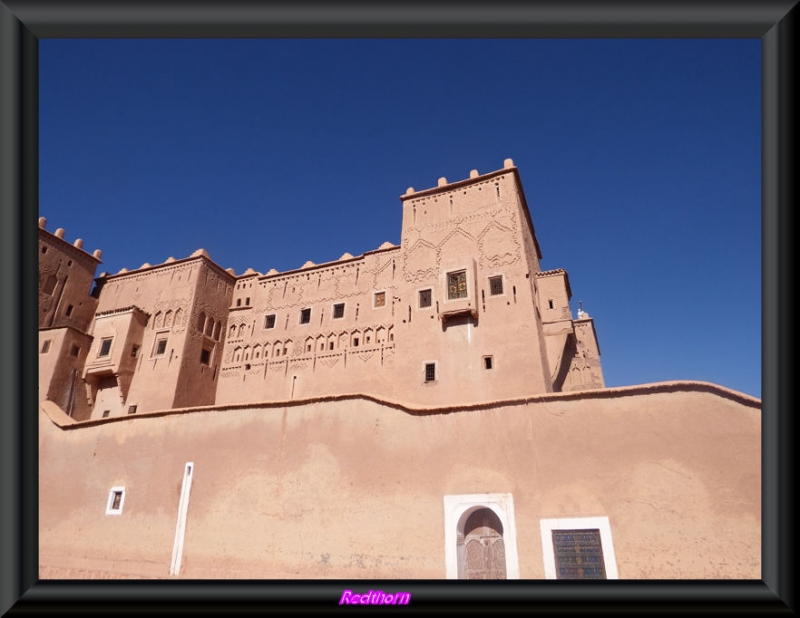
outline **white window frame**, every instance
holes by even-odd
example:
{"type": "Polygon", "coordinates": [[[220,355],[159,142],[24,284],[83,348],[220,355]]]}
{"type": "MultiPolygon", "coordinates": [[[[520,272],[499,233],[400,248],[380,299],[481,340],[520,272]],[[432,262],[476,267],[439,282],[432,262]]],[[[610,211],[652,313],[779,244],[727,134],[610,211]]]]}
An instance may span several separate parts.
{"type": "Polygon", "coordinates": [[[378,310],[386,308],[388,305],[388,300],[387,291],[384,289],[378,290],[373,291],[372,304],[372,310],[378,310]],[[375,303],[377,295],[383,292],[384,298],[384,304],[381,306],[377,306],[375,303]]]}
{"type": "Polygon", "coordinates": [[[110,357],[113,349],[114,336],[109,337],[102,337],[100,340],[97,354],[97,358],[105,358],[110,357]],[[107,341],[111,341],[110,342],[108,350],[106,354],[101,354],[103,348],[103,344],[107,341]]]}
{"type": "Polygon", "coordinates": [[[552,530],[575,530],[596,529],[600,531],[602,550],[606,575],[606,579],[619,579],[617,564],[613,544],[609,519],[606,515],[599,517],[563,518],[540,519],[540,524],[545,575],[545,579],[557,579],[557,573],[552,534],[552,530]]]}
{"type": "Polygon", "coordinates": [[[331,305],[331,320],[343,319],[345,318],[346,304],[345,302],[336,302],[331,305]],[[342,316],[338,317],[335,314],[337,305],[342,305],[342,316]]]}
{"type": "Polygon", "coordinates": [[[436,384],[439,380],[439,376],[438,361],[434,360],[427,360],[422,363],[423,385],[432,384],[436,384]],[[434,365],[434,379],[429,381],[427,378],[427,365],[432,364],[434,365]]]}
{"type": "Polygon", "coordinates": [[[431,311],[434,309],[435,301],[433,294],[434,290],[432,286],[425,286],[427,287],[418,288],[416,291],[416,305],[417,310],[422,311],[431,311]],[[422,307],[420,304],[420,296],[422,291],[431,291],[431,304],[426,307],[422,307]]]}
{"type": "Polygon", "coordinates": [[[501,298],[507,296],[506,287],[506,278],[504,273],[496,273],[487,275],[486,279],[488,296],[490,298],[501,298]],[[500,276],[502,287],[502,292],[499,294],[491,294],[491,279],[495,278],[500,276]]]}
{"type": "Polygon", "coordinates": [[[517,536],[514,512],[513,496],[509,493],[493,493],[485,494],[444,495],[445,533],[445,566],[447,579],[459,579],[458,535],[463,533],[463,528],[468,517],[474,512],[483,508],[488,508],[497,516],[503,527],[503,538],[506,557],[506,579],[520,579],[517,546],[517,536]]]}
{"type": "Polygon", "coordinates": [[[167,352],[169,339],[170,330],[161,330],[156,332],[153,343],[151,354],[151,358],[160,358],[165,356],[167,352]],[[159,340],[163,338],[166,340],[164,351],[160,353],[157,352],[159,340]]]}
{"type": "Polygon", "coordinates": [[[105,515],[118,515],[122,514],[125,499],[126,491],[124,486],[117,486],[111,488],[109,492],[105,515]],[[114,497],[116,493],[121,493],[119,507],[115,509],[113,507],[114,497]]]}

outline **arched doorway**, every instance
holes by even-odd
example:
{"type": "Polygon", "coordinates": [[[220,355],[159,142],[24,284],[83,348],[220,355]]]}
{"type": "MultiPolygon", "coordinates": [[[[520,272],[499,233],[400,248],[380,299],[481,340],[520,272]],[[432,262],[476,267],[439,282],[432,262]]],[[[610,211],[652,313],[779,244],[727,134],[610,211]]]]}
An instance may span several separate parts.
{"type": "Polygon", "coordinates": [[[466,579],[507,579],[505,546],[503,536],[503,527],[497,515],[490,508],[482,508],[473,512],[467,519],[464,526],[464,575],[466,579]]]}

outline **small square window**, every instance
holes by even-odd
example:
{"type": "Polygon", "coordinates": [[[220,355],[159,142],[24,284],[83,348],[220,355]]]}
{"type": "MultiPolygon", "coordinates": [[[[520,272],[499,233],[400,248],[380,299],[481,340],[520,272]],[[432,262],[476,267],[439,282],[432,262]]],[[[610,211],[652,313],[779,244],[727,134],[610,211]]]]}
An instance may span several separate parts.
{"type": "Polygon", "coordinates": [[[482,359],[484,360],[484,365],[485,369],[490,370],[493,368],[493,357],[491,356],[486,356],[482,359]]]}
{"type": "Polygon", "coordinates": [[[66,317],[71,317],[72,313],[73,313],[74,307],[73,305],[68,305],[68,306],[65,312],[66,317]]]}
{"type": "Polygon", "coordinates": [[[333,318],[336,319],[343,318],[344,314],[345,304],[343,303],[337,303],[339,304],[334,304],[333,309],[333,318]]]}
{"type": "Polygon", "coordinates": [[[503,294],[503,276],[495,276],[489,278],[490,295],[499,295],[503,294]]]}
{"type": "Polygon", "coordinates": [[[75,357],[79,356],[80,351],[80,347],[76,345],[73,345],[71,349],[71,355],[75,357]]]}
{"type": "Polygon", "coordinates": [[[106,418],[109,417],[110,413],[110,410],[104,410],[102,414],[102,418],[106,418]]]}
{"type": "Polygon", "coordinates": [[[42,255],[43,254],[46,254],[47,250],[47,247],[45,246],[43,246],[41,250],[42,255]]]}
{"type": "Polygon", "coordinates": [[[311,315],[311,308],[301,309],[300,322],[301,324],[305,324],[310,323],[311,315]]]}
{"type": "Polygon", "coordinates": [[[113,339],[114,338],[106,338],[101,340],[100,349],[98,353],[98,357],[103,357],[109,355],[113,339]]]}
{"type": "Polygon", "coordinates": [[[466,270],[448,273],[447,277],[448,285],[448,299],[453,300],[467,297],[467,287],[466,270]]]}
{"type": "Polygon", "coordinates": [[[266,329],[271,329],[275,327],[276,320],[276,316],[275,314],[272,314],[265,316],[265,320],[264,327],[266,329]]]}
{"type": "Polygon", "coordinates": [[[427,289],[425,290],[419,290],[419,308],[424,308],[431,307],[432,303],[432,289],[427,289]]]}
{"type": "Polygon", "coordinates": [[[200,361],[202,365],[210,366],[211,354],[211,350],[205,348],[201,350],[201,354],[200,361]]]}
{"type": "Polygon", "coordinates": [[[112,487],[109,493],[107,504],[106,513],[108,515],[118,515],[122,513],[125,496],[125,487],[112,487]]]}
{"type": "Polygon", "coordinates": [[[136,405],[130,405],[128,409],[128,414],[135,414],[137,411],[138,406],[136,405]]]}
{"type": "Polygon", "coordinates": [[[51,339],[50,341],[49,339],[44,341],[40,353],[43,354],[47,353],[49,351],[51,344],[51,339]]]}
{"type": "Polygon", "coordinates": [[[436,363],[425,363],[425,382],[430,382],[435,381],[436,377],[436,363]]]}
{"type": "Polygon", "coordinates": [[[379,292],[375,292],[374,297],[374,307],[381,307],[385,306],[386,300],[386,295],[384,291],[379,292]]]}

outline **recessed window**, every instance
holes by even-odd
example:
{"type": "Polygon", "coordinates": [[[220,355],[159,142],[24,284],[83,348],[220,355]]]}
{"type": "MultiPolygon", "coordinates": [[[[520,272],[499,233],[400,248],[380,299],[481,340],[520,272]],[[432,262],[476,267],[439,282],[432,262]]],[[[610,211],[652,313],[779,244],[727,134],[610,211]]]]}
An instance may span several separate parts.
{"type": "Polygon", "coordinates": [[[359,345],[359,339],[360,338],[356,337],[353,339],[353,343],[354,347],[358,347],[359,345]]]}
{"type": "Polygon", "coordinates": [[[71,355],[75,357],[77,357],[79,355],[80,351],[80,347],[76,345],[73,345],[71,349],[71,355]]]}
{"type": "Polygon", "coordinates": [[[165,354],[167,346],[167,336],[166,335],[162,336],[158,336],[154,344],[153,356],[160,356],[165,354]]]}
{"type": "Polygon", "coordinates": [[[447,277],[448,291],[448,299],[453,300],[467,297],[467,287],[466,270],[462,270],[456,272],[448,273],[447,277]]]}
{"type": "Polygon", "coordinates": [[[489,286],[491,295],[499,295],[503,294],[503,276],[495,276],[493,277],[489,277],[489,286]]]}
{"type": "Polygon", "coordinates": [[[49,351],[51,344],[51,339],[50,341],[49,339],[44,341],[40,353],[43,354],[47,353],[49,351]]]}
{"type": "Polygon", "coordinates": [[[102,414],[102,418],[106,418],[109,417],[110,413],[110,410],[104,410],[102,414]]]}
{"type": "Polygon", "coordinates": [[[311,315],[311,308],[301,309],[300,322],[301,324],[305,324],[310,323],[311,315]]]}
{"type": "Polygon", "coordinates": [[[375,292],[374,297],[374,301],[373,306],[376,308],[385,306],[386,302],[386,295],[384,291],[379,292],[375,292]]]}
{"type": "Polygon", "coordinates": [[[483,358],[484,364],[484,368],[490,371],[493,367],[493,357],[491,356],[486,356],[484,357],[483,358]]]}
{"type": "Polygon", "coordinates": [[[65,312],[66,317],[70,317],[72,315],[74,308],[74,306],[69,304],[65,312]]]}
{"type": "Polygon", "coordinates": [[[69,267],[71,267],[73,263],[73,261],[72,260],[68,260],[67,265],[69,267]]]}
{"type": "Polygon", "coordinates": [[[587,518],[540,519],[541,534],[546,579],[618,579],[618,574],[609,521],[608,517],[591,517],[587,518]]]}
{"type": "Polygon", "coordinates": [[[334,342],[330,341],[332,342],[329,342],[329,349],[332,350],[334,349],[334,342]]]}
{"type": "Polygon", "coordinates": [[[109,493],[107,504],[106,513],[108,515],[118,515],[122,513],[125,495],[125,487],[112,487],[109,493]]]}
{"type": "Polygon", "coordinates": [[[577,529],[575,530],[552,530],[552,538],[556,567],[557,579],[607,579],[605,571],[600,533],[599,529],[577,529]]]}
{"type": "Polygon", "coordinates": [[[264,329],[271,329],[275,327],[276,320],[276,316],[275,314],[265,315],[264,329]]]}
{"type": "Polygon", "coordinates": [[[251,365],[249,364],[245,364],[245,370],[249,370],[251,369],[251,365]]]}
{"type": "Polygon", "coordinates": [[[128,409],[128,414],[135,414],[137,411],[137,405],[130,405],[128,409]]]}
{"type": "Polygon", "coordinates": [[[200,361],[202,365],[210,366],[211,354],[211,350],[205,348],[201,350],[201,354],[200,361]]]}
{"type": "Polygon", "coordinates": [[[114,338],[103,338],[101,342],[100,348],[98,353],[98,357],[104,357],[109,355],[113,339],[114,338]]]}
{"type": "Polygon", "coordinates": [[[425,363],[425,382],[431,382],[436,380],[436,363],[425,363]]]}
{"type": "Polygon", "coordinates": [[[334,304],[333,309],[333,318],[336,319],[343,318],[344,314],[345,304],[343,303],[337,303],[339,304],[334,304]]]}
{"type": "Polygon", "coordinates": [[[432,303],[432,289],[427,289],[425,290],[419,290],[419,308],[424,308],[431,307],[432,303]]]}
{"type": "Polygon", "coordinates": [[[47,247],[45,246],[43,246],[41,250],[42,255],[43,254],[46,254],[47,250],[47,247]]]}
{"type": "Polygon", "coordinates": [[[554,307],[554,303],[553,299],[548,299],[548,307],[549,309],[553,309],[554,307]]]}
{"type": "Polygon", "coordinates": [[[240,307],[241,305],[241,299],[237,299],[236,304],[237,307],[240,307]]]}
{"type": "Polygon", "coordinates": [[[249,306],[250,304],[250,297],[247,297],[245,301],[245,305],[249,306]]]}
{"type": "Polygon", "coordinates": [[[131,350],[131,357],[135,358],[138,356],[138,352],[140,347],[141,346],[133,344],[131,350]]]}

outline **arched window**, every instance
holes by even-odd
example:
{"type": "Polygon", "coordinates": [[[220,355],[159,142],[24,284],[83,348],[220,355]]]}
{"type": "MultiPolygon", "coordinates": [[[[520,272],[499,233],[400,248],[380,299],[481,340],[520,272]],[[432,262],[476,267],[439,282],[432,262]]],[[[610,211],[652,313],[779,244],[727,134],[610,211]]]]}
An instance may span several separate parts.
{"type": "Polygon", "coordinates": [[[154,328],[162,328],[163,326],[163,315],[160,311],[155,314],[154,324],[154,328]]]}
{"type": "Polygon", "coordinates": [[[198,317],[197,326],[197,331],[198,329],[201,333],[204,331],[206,319],[206,315],[205,312],[201,312],[198,317]]]}
{"type": "Polygon", "coordinates": [[[231,338],[235,337],[236,333],[236,328],[235,324],[231,324],[229,331],[229,337],[231,338]]]}
{"type": "Polygon", "coordinates": [[[213,319],[214,318],[209,317],[206,322],[205,331],[205,335],[209,337],[213,336],[212,335],[215,323],[213,319]]]}
{"type": "Polygon", "coordinates": [[[519,567],[516,542],[516,532],[512,494],[492,494],[444,495],[445,519],[446,574],[448,579],[519,579],[519,567]]]}
{"type": "Polygon", "coordinates": [[[174,314],[173,323],[176,327],[181,326],[182,312],[181,308],[177,308],[174,314]]]}
{"type": "Polygon", "coordinates": [[[217,321],[215,325],[213,334],[213,338],[218,341],[220,339],[221,327],[221,321],[217,321]]]}
{"type": "Polygon", "coordinates": [[[244,333],[245,325],[244,323],[239,325],[238,334],[239,337],[243,337],[244,333]]]}
{"type": "Polygon", "coordinates": [[[165,318],[164,325],[166,327],[171,327],[173,323],[173,314],[172,310],[168,310],[165,314],[165,318]]]}
{"type": "Polygon", "coordinates": [[[463,533],[464,555],[464,579],[506,579],[505,548],[503,537],[503,527],[497,515],[491,510],[486,507],[473,512],[466,520],[463,533]]]}

